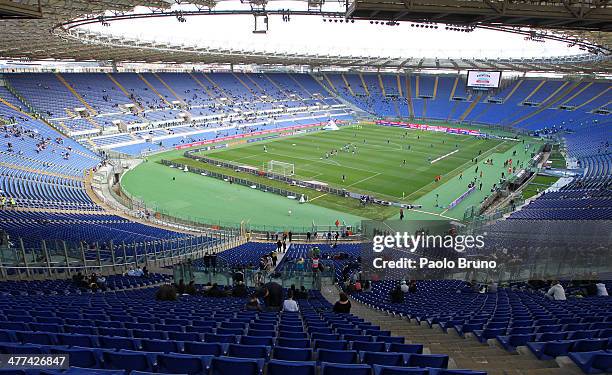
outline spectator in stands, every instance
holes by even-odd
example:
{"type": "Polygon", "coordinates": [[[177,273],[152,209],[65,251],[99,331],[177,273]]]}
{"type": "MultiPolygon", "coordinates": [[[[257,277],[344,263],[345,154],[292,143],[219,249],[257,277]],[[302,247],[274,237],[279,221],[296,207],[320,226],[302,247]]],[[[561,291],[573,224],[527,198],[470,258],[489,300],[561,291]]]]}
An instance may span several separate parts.
{"type": "Polygon", "coordinates": [[[96,291],[98,288],[97,281],[98,277],[96,273],[92,273],[90,277],[88,278],[87,283],[87,284],[91,290],[96,291]]]}
{"type": "Polygon", "coordinates": [[[195,295],[197,294],[197,290],[195,285],[195,281],[193,280],[191,280],[185,289],[185,293],[191,295],[195,295]]]}
{"type": "Polygon", "coordinates": [[[333,308],[333,312],[338,313],[350,313],[351,306],[351,302],[349,301],[348,297],[345,292],[340,292],[339,295],[339,300],[334,304],[333,308]]]}
{"type": "Polygon", "coordinates": [[[168,284],[164,285],[163,285],[157,290],[156,295],[156,300],[163,301],[175,301],[177,298],[177,293],[176,289],[173,285],[168,284]]]}
{"type": "Polygon", "coordinates": [[[411,293],[416,293],[417,291],[417,284],[415,280],[411,280],[408,287],[408,292],[411,293]]]}
{"type": "Polygon", "coordinates": [[[106,290],[106,279],[103,275],[99,275],[98,277],[97,275],[96,281],[97,287],[102,290],[106,290]]]}
{"type": "Polygon", "coordinates": [[[249,301],[245,304],[245,309],[251,311],[262,311],[262,309],[256,294],[254,294],[250,296],[249,301]]]}
{"type": "Polygon", "coordinates": [[[563,287],[560,283],[560,282],[556,280],[552,282],[552,286],[551,287],[546,294],[547,297],[553,300],[558,301],[565,301],[566,299],[565,291],[563,287]]]}
{"type": "Polygon", "coordinates": [[[498,291],[498,284],[492,280],[491,280],[487,286],[487,292],[490,293],[497,293],[498,291]]]}
{"type": "Polygon", "coordinates": [[[208,290],[207,294],[210,298],[211,297],[217,298],[224,297],[225,293],[219,287],[217,283],[213,283],[211,288],[208,290]]]}
{"type": "Polygon", "coordinates": [[[409,288],[405,280],[401,282],[400,288],[403,293],[408,293],[409,289],[409,288]]]}
{"type": "Polygon", "coordinates": [[[232,296],[242,298],[247,297],[248,293],[247,289],[243,282],[244,281],[238,281],[236,285],[233,287],[232,292],[232,296]]]}
{"type": "Polygon", "coordinates": [[[244,274],[242,271],[238,270],[237,271],[233,273],[232,277],[235,284],[242,283],[244,282],[244,274]]]}
{"type": "Polygon", "coordinates": [[[311,266],[313,272],[316,273],[319,271],[320,261],[320,260],[317,255],[316,257],[313,253],[313,256],[311,266]]]}
{"type": "Polygon", "coordinates": [[[281,307],[283,290],[282,286],[275,282],[269,282],[262,287],[258,295],[263,298],[268,311],[279,311],[281,307]]]}
{"type": "Polygon", "coordinates": [[[391,303],[403,303],[404,301],[404,294],[401,289],[401,285],[397,285],[390,293],[390,297],[391,303]]]}
{"type": "Polygon", "coordinates": [[[598,282],[594,285],[596,285],[597,291],[597,296],[607,296],[609,295],[605,284],[601,282],[598,282]]]}
{"type": "Polygon", "coordinates": [[[84,287],[86,286],[85,279],[84,275],[83,275],[80,270],[77,274],[72,277],[73,282],[78,286],[80,287],[84,287]]]}
{"type": "Polygon", "coordinates": [[[186,286],[183,279],[180,279],[178,284],[176,287],[177,293],[181,295],[185,293],[186,289],[186,286]]]}
{"type": "Polygon", "coordinates": [[[303,284],[300,288],[300,289],[296,298],[301,299],[308,299],[308,292],[303,284]]]}
{"type": "Polygon", "coordinates": [[[292,291],[290,289],[287,296],[287,298],[283,303],[283,311],[288,312],[297,312],[299,311],[299,307],[297,303],[294,299],[294,295],[292,291]]]}
{"type": "Polygon", "coordinates": [[[143,277],[148,278],[149,274],[149,272],[146,265],[142,268],[143,277]]]}

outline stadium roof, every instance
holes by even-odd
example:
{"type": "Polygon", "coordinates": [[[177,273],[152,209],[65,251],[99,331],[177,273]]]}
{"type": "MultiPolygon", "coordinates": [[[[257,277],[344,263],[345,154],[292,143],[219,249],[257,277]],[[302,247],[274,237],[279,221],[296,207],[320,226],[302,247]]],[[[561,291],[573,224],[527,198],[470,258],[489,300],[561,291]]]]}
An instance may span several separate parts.
{"type": "MultiPolygon", "coordinates": [[[[113,18],[125,16],[137,6],[146,6],[155,15],[169,10],[174,1],[148,0],[109,0],[93,1],[79,0],[42,3],[32,0],[28,0],[17,3],[5,0],[0,0],[0,39],[0,58],[39,60],[51,59],[85,61],[99,61],[198,64],[227,64],[296,65],[326,68],[335,67],[362,69],[442,69],[451,70],[486,69],[524,71],[607,73],[612,72],[612,58],[609,51],[610,37],[608,32],[595,32],[568,30],[563,33],[576,37],[597,49],[584,54],[575,56],[522,59],[430,58],[407,57],[403,58],[349,56],[340,54],[324,55],[297,53],[271,53],[228,48],[222,49],[175,43],[158,43],[131,38],[112,36],[65,25],[70,21],[77,19],[93,22],[107,22],[113,18]],[[18,11],[25,13],[21,17],[28,19],[14,19],[18,11]],[[11,5],[16,5],[16,10],[11,11],[11,5]]],[[[530,3],[529,10],[537,13],[536,3],[563,3],[559,1],[550,2],[500,1],[476,0],[462,1],[434,1],[439,12],[448,11],[449,3],[498,3],[502,5],[510,3],[530,3]]],[[[612,25],[612,18],[606,1],[599,1],[600,5],[583,16],[610,17],[603,29],[612,25]]],[[[195,4],[201,12],[214,12],[215,0],[191,0],[189,4],[195,4]]],[[[262,12],[267,1],[251,0],[257,7],[254,12],[262,12]]],[[[435,15],[429,14],[425,18],[439,23],[435,15]]],[[[384,2],[360,1],[361,6],[371,3],[379,4],[384,2]]],[[[373,10],[363,17],[377,17],[373,10]]],[[[566,25],[563,23],[549,23],[550,27],[566,25]]],[[[482,20],[495,20],[498,18],[487,18],[484,11],[482,20]]],[[[440,21],[446,17],[438,14],[440,21]]],[[[547,10],[544,4],[540,10],[547,10]]],[[[576,17],[571,11],[569,17],[576,17]]],[[[419,3],[412,0],[409,4],[419,3]]],[[[479,22],[472,18],[470,22],[479,22]]],[[[506,20],[499,17],[500,22],[506,20]]]]}

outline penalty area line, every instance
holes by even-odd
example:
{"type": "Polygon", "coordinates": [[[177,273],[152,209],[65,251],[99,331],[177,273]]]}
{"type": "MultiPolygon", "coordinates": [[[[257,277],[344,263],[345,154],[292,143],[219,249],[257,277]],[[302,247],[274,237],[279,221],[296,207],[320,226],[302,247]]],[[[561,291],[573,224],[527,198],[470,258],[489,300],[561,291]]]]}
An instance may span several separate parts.
{"type": "Polygon", "coordinates": [[[453,151],[435,159],[430,162],[430,164],[433,164],[449,156],[454,154],[455,153],[459,152],[459,149],[457,149],[453,151]]]}

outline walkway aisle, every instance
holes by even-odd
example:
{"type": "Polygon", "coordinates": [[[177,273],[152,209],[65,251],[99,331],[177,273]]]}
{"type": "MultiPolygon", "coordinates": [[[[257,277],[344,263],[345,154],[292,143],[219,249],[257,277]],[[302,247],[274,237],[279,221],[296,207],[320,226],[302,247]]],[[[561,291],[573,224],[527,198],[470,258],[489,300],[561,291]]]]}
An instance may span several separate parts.
{"type": "MultiPolygon", "coordinates": [[[[414,321],[409,322],[404,318],[400,318],[368,307],[352,299],[352,313],[380,326],[382,330],[390,330],[393,336],[404,336],[407,343],[419,343],[425,346],[424,353],[441,354],[446,354],[450,355],[449,368],[480,370],[487,371],[488,375],[580,375],[584,374],[577,368],[562,368],[554,361],[541,361],[536,359],[529,354],[512,354],[497,346],[491,346],[479,343],[475,338],[461,338],[453,329],[444,334],[436,325],[432,330],[427,324],[417,325],[414,321]]],[[[335,286],[323,286],[321,291],[324,297],[333,304],[338,298],[338,291],[335,286]]]]}
{"type": "Polygon", "coordinates": [[[286,251],[281,253],[282,252],[277,252],[277,261],[276,266],[273,271],[274,272],[276,272],[276,270],[281,264],[283,258],[287,253],[289,250],[291,245],[288,241],[286,251]]]}

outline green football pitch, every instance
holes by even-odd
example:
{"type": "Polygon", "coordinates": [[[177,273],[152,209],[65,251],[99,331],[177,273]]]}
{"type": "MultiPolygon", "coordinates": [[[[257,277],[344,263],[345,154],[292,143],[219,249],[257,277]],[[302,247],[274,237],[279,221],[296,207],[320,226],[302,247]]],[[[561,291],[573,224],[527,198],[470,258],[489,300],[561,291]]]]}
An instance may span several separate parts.
{"type": "Polygon", "coordinates": [[[271,160],[294,164],[295,170],[295,177],[304,180],[314,180],[336,187],[395,201],[402,200],[412,200],[439,175],[451,175],[460,171],[472,163],[472,159],[480,154],[486,154],[501,148],[503,141],[488,139],[480,139],[470,136],[460,136],[447,134],[370,125],[359,126],[333,131],[328,131],[265,143],[255,143],[207,153],[209,157],[262,168],[271,160]]]}
{"type": "MultiPolygon", "coordinates": [[[[271,160],[294,164],[296,178],[315,181],[388,200],[423,205],[420,209],[408,211],[406,217],[416,219],[461,219],[466,209],[479,204],[499,180],[504,160],[513,157],[515,161],[526,162],[537,144],[529,138],[527,144],[515,140],[483,139],[467,136],[369,125],[348,126],[336,131],[323,131],[260,142],[241,144],[202,153],[208,157],[262,169],[271,160]],[[484,186],[455,208],[448,208],[448,204],[467,190],[467,184],[475,178],[484,186]],[[493,165],[484,164],[485,159],[493,159],[493,165]],[[440,182],[433,181],[436,176],[443,176],[440,182]]],[[[311,199],[307,204],[302,204],[278,195],[192,173],[185,173],[157,163],[161,158],[275,186],[282,183],[185,158],[182,151],[171,151],[153,156],[123,177],[122,185],[125,190],[157,210],[173,215],[203,222],[227,225],[243,222],[256,229],[278,229],[319,225],[330,225],[338,219],[348,224],[356,224],[363,219],[385,219],[398,217],[398,208],[373,205],[361,206],[358,200],[310,190],[302,191],[311,199]]]]}

